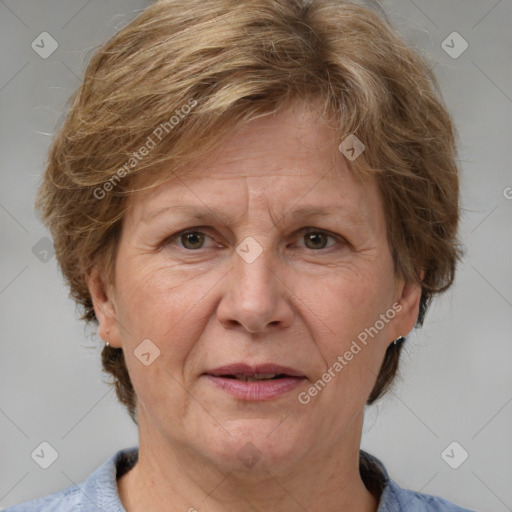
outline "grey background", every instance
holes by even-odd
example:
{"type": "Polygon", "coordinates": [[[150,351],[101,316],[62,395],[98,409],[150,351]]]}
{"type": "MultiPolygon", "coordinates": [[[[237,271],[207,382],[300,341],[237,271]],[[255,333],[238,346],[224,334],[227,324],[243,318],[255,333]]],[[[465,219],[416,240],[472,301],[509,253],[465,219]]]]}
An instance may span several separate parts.
{"type": "MultiPolygon", "coordinates": [[[[389,15],[409,43],[421,50],[435,68],[447,104],[459,128],[463,207],[461,234],[467,253],[452,290],[437,301],[429,313],[424,328],[410,336],[401,364],[401,377],[385,399],[367,410],[362,447],[382,459],[392,477],[405,487],[440,496],[476,510],[512,511],[512,374],[510,370],[512,359],[512,198],[511,145],[512,123],[512,0],[395,0],[383,2],[389,15]],[[469,453],[469,458],[457,469],[450,468],[440,454],[454,440],[469,453]],[[440,45],[455,30],[470,44],[467,50],[455,60],[440,45]]],[[[65,488],[80,482],[116,450],[137,444],[137,431],[101,374],[99,353],[103,342],[85,330],[63,285],[54,257],[45,262],[45,231],[34,213],[33,202],[51,137],[71,93],[77,86],[93,49],[127,23],[148,3],[141,0],[4,0],[0,2],[0,104],[1,156],[0,223],[1,227],[0,312],[2,338],[0,368],[0,508],[65,488]],[[44,471],[30,456],[43,440],[49,442],[58,452],[57,461],[44,471]],[[32,40],[46,30],[60,45],[52,55],[43,60],[31,47],[32,40]]]]}

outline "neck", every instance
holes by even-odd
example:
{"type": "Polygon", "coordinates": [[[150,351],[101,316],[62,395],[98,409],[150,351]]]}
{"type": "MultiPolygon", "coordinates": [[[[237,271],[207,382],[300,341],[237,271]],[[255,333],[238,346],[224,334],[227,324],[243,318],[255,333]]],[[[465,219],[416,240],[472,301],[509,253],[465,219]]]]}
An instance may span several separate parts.
{"type": "Polygon", "coordinates": [[[117,481],[119,494],[126,512],[167,512],[207,510],[211,512],[223,512],[234,509],[247,510],[272,510],[276,512],[302,512],[306,510],[316,510],[354,512],[377,512],[378,499],[366,489],[359,472],[359,451],[362,416],[352,424],[354,432],[348,432],[334,445],[311,454],[289,468],[260,467],[256,465],[248,471],[243,472],[233,468],[223,467],[178,443],[170,444],[168,439],[157,439],[157,435],[146,436],[147,429],[139,417],[139,456],[137,464],[117,481]]]}

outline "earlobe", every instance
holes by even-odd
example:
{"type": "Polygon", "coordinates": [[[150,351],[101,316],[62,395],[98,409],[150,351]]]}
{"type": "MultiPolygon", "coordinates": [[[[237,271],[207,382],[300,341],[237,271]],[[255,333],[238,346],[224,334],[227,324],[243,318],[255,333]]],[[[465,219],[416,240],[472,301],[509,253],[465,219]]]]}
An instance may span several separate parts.
{"type": "Polygon", "coordinates": [[[98,321],[98,333],[101,339],[108,343],[112,346],[117,348],[121,347],[117,326],[116,309],[112,291],[106,284],[97,267],[94,266],[87,278],[87,282],[93,305],[96,317],[98,321]]]}

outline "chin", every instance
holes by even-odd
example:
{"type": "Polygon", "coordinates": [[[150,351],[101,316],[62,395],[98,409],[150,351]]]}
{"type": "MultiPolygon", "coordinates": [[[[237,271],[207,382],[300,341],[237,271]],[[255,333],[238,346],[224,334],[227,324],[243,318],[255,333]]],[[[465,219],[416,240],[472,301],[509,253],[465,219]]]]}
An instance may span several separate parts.
{"type": "Polygon", "coordinates": [[[221,439],[209,439],[210,445],[206,447],[203,453],[211,453],[217,464],[221,464],[226,471],[235,471],[253,475],[259,473],[268,477],[267,471],[285,470],[293,467],[305,453],[309,444],[308,434],[311,430],[292,428],[287,419],[283,420],[269,419],[239,419],[222,424],[231,435],[223,435],[221,439]]]}

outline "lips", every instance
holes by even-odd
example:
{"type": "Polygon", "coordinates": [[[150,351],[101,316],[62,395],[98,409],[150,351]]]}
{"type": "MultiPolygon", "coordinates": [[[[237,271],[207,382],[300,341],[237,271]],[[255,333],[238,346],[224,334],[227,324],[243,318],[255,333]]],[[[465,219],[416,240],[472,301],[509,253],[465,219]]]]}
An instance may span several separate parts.
{"type": "Polygon", "coordinates": [[[242,380],[245,378],[272,378],[295,377],[305,377],[303,373],[292,368],[270,363],[263,364],[252,366],[242,363],[236,363],[216,368],[216,369],[205,372],[208,375],[230,378],[236,378],[242,380]]]}
{"type": "Polygon", "coordinates": [[[210,370],[204,374],[216,387],[236,398],[249,401],[268,401],[291,391],[301,384],[306,378],[303,373],[292,368],[270,363],[252,366],[242,363],[237,363],[210,370]]]}

